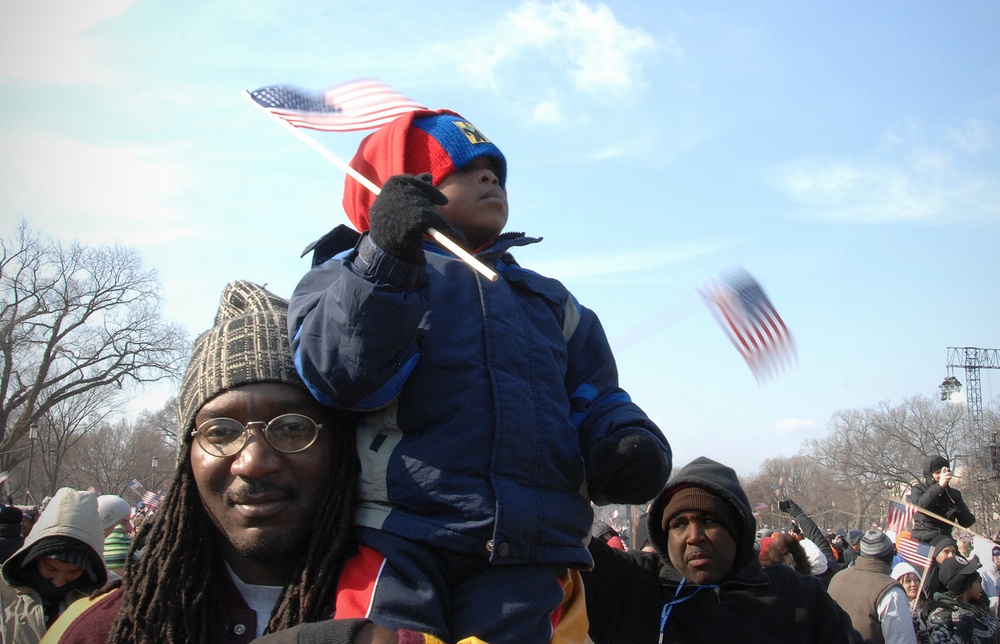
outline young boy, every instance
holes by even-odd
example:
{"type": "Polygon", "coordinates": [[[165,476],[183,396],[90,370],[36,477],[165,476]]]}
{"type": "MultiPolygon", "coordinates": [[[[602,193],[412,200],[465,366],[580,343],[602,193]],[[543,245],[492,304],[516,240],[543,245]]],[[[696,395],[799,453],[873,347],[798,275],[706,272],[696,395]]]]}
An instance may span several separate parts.
{"type": "Polygon", "coordinates": [[[594,515],[590,503],[643,503],[658,494],[670,472],[671,450],[658,429],[618,385],[615,363],[599,320],[556,281],[519,267],[508,250],[541,241],[503,230],[508,218],[506,157],[483,134],[455,112],[442,110],[408,113],[364,139],[350,165],[383,189],[378,199],[348,176],[343,207],[362,237],[341,226],[314,245],[313,269],[301,280],[291,300],[290,333],[296,367],[319,402],[365,413],[357,431],[362,471],[356,517],[362,549],[342,574],[336,618],[368,615],[383,626],[428,632],[449,642],[473,635],[489,642],[548,642],[563,592],[559,579],[567,568],[587,568],[593,563],[586,546],[594,515]],[[451,235],[501,276],[491,283],[423,235],[429,226],[451,235]]]}

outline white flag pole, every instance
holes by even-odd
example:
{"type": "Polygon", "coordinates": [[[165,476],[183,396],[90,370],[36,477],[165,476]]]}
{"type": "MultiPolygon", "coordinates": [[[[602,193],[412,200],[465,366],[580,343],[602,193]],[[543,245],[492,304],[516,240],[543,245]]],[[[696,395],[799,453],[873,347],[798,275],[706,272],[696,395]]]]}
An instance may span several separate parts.
{"type": "MultiPolygon", "coordinates": [[[[262,108],[250,95],[249,91],[244,91],[243,95],[252,104],[257,107],[295,136],[332,163],[370,190],[376,197],[382,190],[367,178],[341,159],[309,137],[303,132],[288,122],[262,108]]],[[[432,227],[427,229],[427,233],[436,241],[460,258],[468,265],[492,282],[498,281],[498,274],[488,267],[448,237],[436,229],[432,227]]]]}

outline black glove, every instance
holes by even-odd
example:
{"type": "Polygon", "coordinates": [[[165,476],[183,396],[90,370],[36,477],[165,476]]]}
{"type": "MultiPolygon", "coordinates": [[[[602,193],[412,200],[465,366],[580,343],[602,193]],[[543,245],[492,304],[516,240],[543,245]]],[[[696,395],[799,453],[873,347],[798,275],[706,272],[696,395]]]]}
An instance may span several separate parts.
{"type": "Polygon", "coordinates": [[[642,504],[656,496],[665,486],[671,471],[671,461],[663,454],[661,445],[648,431],[641,429],[631,429],[618,432],[597,444],[591,456],[590,467],[587,475],[588,489],[591,498],[598,506],[613,503],[630,504],[642,504]]]}
{"type": "Polygon", "coordinates": [[[431,184],[431,174],[425,173],[417,176],[397,175],[389,178],[371,207],[369,214],[371,239],[379,247],[391,255],[406,262],[418,264],[423,262],[422,235],[428,228],[433,227],[452,236],[456,236],[461,240],[462,236],[453,229],[434,207],[448,203],[447,197],[431,184]]]}

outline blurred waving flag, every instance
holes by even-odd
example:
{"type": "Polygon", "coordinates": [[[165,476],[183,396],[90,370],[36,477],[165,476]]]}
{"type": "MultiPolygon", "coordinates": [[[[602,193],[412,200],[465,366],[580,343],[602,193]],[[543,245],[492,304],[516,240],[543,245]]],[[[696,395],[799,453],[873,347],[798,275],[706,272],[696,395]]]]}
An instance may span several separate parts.
{"type": "Polygon", "coordinates": [[[744,358],[759,383],[796,362],[796,348],[790,332],[759,284],[747,271],[739,268],[726,275],[711,280],[701,291],[702,297],[733,344],[744,358]]]}
{"type": "Polygon", "coordinates": [[[897,534],[905,530],[908,530],[916,509],[912,507],[896,501],[890,501],[886,521],[887,530],[891,530],[897,534]]]}
{"type": "Polygon", "coordinates": [[[127,484],[130,488],[136,492],[140,492],[143,486],[141,484],[137,479],[131,479],[127,484]]]}
{"type": "Polygon", "coordinates": [[[143,492],[142,498],[143,502],[148,506],[152,507],[154,510],[158,509],[160,502],[163,500],[164,494],[150,491],[143,492]]]}
{"type": "Polygon", "coordinates": [[[925,570],[930,566],[933,550],[929,544],[923,543],[911,538],[901,536],[897,538],[897,550],[899,555],[906,561],[915,567],[919,570],[925,570]]]}
{"type": "Polygon", "coordinates": [[[381,82],[373,79],[361,79],[344,83],[322,91],[312,91],[289,85],[274,85],[247,92],[248,97],[264,110],[296,127],[323,131],[340,132],[375,129],[406,113],[426,108],[381,82]]]}

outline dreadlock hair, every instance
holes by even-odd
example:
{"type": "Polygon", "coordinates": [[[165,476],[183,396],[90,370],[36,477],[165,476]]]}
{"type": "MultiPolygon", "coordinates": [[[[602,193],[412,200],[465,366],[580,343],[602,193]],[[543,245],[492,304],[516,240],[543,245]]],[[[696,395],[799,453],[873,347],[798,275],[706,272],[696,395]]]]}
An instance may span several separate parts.
{"type": "MultiPolygon", "coordinates": [[[[219,538],[218,530],[205,511],[197,489],[191,466],[190,449],[182,449],[175,475],[157,517],[144,525],[131,547],[126,566],[122,603],[108,636],[108,643],[127,642],[154,644],[217,640],[222,634],[218,608],[226,572],[218,563],[213,543],[219,538]],[[136,552],[144,541],[149,545],[140,558],[136,552]]],[[[266,633],[284,629],[299,623],[325,620],[332,616],[337,582],[344,563],[355,551],[352,529],[358,471],[353,418],[345,418],[332,431],[333,452],[330,477],[322,505],[316,509],[306,552],[283,589],[267,626],[266,633]]]]}

